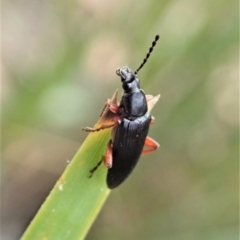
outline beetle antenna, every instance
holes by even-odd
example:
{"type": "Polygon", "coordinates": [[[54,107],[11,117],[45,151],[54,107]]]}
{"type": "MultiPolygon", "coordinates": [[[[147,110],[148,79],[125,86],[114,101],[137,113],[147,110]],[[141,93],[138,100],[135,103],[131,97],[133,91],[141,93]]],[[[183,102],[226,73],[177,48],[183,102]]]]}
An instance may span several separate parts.
{"type": "Polygon", "coordinates": [[[151,53],[153,50],[156,44],[160,37],[159,35],[156,35],[155,39],[152,43],[152,46],[150,47],[148,52],[145,58],[140,66],[134,73],[135,74],[137,74],[142,67],[144,66],[151,54],[151,53]]]}

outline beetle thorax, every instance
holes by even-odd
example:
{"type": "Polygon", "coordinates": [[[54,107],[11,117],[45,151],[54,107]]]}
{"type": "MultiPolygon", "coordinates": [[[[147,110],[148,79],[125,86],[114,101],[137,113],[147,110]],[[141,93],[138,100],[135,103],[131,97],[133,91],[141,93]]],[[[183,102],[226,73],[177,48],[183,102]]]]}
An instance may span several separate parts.
{"type": "Polygon", "coordinates": [[[125,93],[122,98],[120,104],[120,115],[122,118],[126,118],[130,120],[134,120],[137,118],[141,117],[146,114],[148,110],[147,108],[147,104],[145,95],[143,91],[141,90],[137,91],[139,92],[135,92],[128,94],[125,93]]]}
{"type": "Polygon", "coordinates": [[[147,110],[147,105],[146,98],[144,93],[140,88],[140,82],[136,74],[134,74],[130,68],[125,66],[118,69],[117,69],[116,73],[121,77],[122,85],[124,92],[120,105],[120,115],[122,118],[126,118],[130,120],[133,120],[146,114],[147,110]]]}

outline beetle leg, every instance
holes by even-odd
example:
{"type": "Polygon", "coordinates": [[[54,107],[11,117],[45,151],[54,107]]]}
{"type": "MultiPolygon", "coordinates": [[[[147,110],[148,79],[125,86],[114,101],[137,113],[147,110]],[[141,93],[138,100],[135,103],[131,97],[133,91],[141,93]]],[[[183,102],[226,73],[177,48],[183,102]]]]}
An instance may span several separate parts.
{"type": "Polygon", "coordinates": [[[145,141],[144,146],[150,147],[149,148],[149,149],[144,150],[143,149],[142,154],[147,154],[152,152],[156,150],[159,146],[159,145],[156,141],[151,138],[147,136],[145,141]]]}
{"type": "Polygon", "coordinates": [[[115,126],[119,123],[115,122],[110,124],[105,124],[99,127],[100,128],[94,128],[88,127],[81,129],[87,132],[94,132],[106,129],[106,128],[110,128],[115,126]]]}
{"type": "Polygon", "coordinates": [[[101,117],[105,109],[108,108],[111,112],[116,113],[118,113],[119,108],[117,104],[111,103],[111,99],[107,99],[106,102],[106,103],[100,115],[100,117],[101,117]]]}
{"type": "Polygon", "coordinates": [[[90,173],[89,178],[91,178],[93,174],[101,164],[103,160],[101,159],[95,167],[90,170],[90,173]]]}
{"type": "Polygon", "coordinates": [[[105,167],[110,168],[112,167],[112,140],[110,140],[107,145],[107,147],[105,157],[103,160],[105,167]]]}
{"type": "Polygon", "coordinates": [[[110,99],[108,99],[106,105],[108,107],[110,111],[114,113],[118,113],[119,109],[119,106],[117,105],[118,104],[110,103],[110,99]]]}
{"type": "Polygon", "coordinates": [[[91,178],[93,174],[98,168],[101,164],[103,162],[105,166],[105,167],[110,168],[112,167],[112,141],[110,140],[107,145],[107,147],[105,157],[103,156],[101,160],[99,161],[95,167],[90,170],[90,173],[89,178],[91,178]]]}
{"type": "Polygon", "coordinates": [[[82,128],[83,131],[90,132],[94,132],[106,129],[107,128],[111,128],[116,126],[121,123],[121,120],[119,116],[117,115],[116,114],[113,118],[113,121],[115,121],[109,124],[104,124],[97,128],[88,127],[84,128],[82,128]]]}
{"type": "Polygon", "coordinates": [[[101,118],[103,114],[103,113],[105,110],[107,106],[107,105],[106,103],[100,115],[101,118]]]}

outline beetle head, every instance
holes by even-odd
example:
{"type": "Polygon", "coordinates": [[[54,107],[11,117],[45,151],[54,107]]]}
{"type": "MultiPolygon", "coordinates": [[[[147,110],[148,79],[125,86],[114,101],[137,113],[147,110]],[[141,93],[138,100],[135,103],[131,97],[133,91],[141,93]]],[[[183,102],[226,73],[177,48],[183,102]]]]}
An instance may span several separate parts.
{"type": "Polygon", "coordinates": [[[129,67],[125,66],[122,66],[124,67],[121,67],[116,70],[116,74],[121,77],[121,81],[123,82],[127,82],[125,83],[133,81],[135,79],[135,75],[129,67]]]}
{"type": "Polygon", "coordinates": [[[140,87],[139,84],[139,79],[138,79],[136,74],[132,72],[132,71],[129,67],[125,66],[124,66],[122,67],[121,67],[116,70],[116,74],[121,77],[122,85],[123,88],[125,92],[130,93],[128,92],[133,92],[138,91],[140,87]]]}

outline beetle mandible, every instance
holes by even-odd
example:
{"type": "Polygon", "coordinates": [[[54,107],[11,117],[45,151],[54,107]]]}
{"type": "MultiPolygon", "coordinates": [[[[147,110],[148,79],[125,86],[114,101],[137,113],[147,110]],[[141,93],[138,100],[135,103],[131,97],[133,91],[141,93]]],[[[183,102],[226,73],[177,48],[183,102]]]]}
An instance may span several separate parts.
{"type": "Polygon", "coordinates": [[[144,66],[159,38],[157,34],[147,54],[139,68],[134,73],[129,67],[125,66],[121,67],[116,70],[116,74],[120,76],[124,93],[120,102],[120,104],[112,104],[108,102],[107,105],[108,109],[115,114],[115,121],[111,124],[102,126],[98,128],[93,128],[87,127],[82,130],[89,132],[93,132],[105,129],[106,128],[113,128],[113,138],[108,142],[106,152],[104,159],[99,162],[96,167],[90,170],[91,176],[101,163],[103,161],[108,170],[106,182],[108,187],[111,189],[115,188],[121,184],[130,174],[136,165],[139,159],[141,154],[146,154],[155,151],[159,146],[158,142],[147,136],[150,124],[154,122],[154,118],[149,114],[147,102],[151,100],[154,96],[150,95],[146,95],[140,88],[140,81],[137,75],[138,71],[144,66]],[[145,145],[149,149],[143,149],[145,145]]]}

